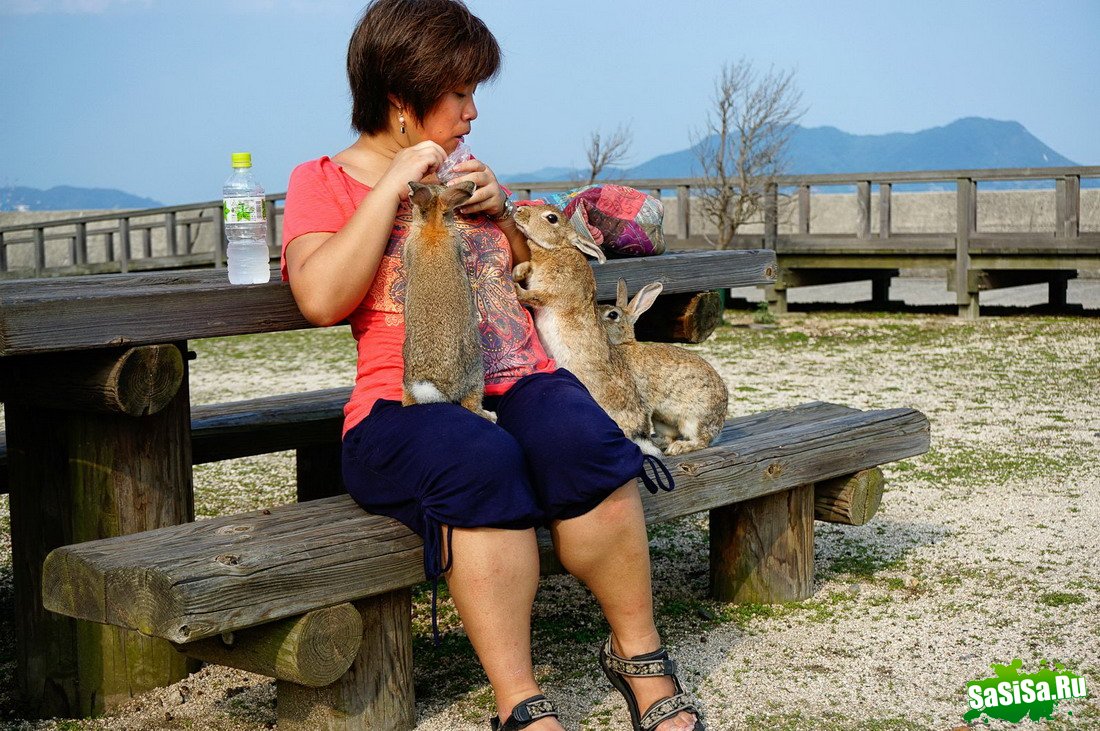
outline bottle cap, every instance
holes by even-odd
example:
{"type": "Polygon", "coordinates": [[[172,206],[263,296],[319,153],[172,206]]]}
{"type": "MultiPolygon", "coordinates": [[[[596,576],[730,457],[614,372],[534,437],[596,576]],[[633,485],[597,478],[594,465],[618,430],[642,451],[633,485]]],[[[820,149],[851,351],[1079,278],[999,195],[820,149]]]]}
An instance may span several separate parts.
{"type": "Polygon", "coordinates": [[[232,154],[232,168],[249,168],[252,166],[251,159],[251,153],[247,152],[236,152],[232,154]]]}

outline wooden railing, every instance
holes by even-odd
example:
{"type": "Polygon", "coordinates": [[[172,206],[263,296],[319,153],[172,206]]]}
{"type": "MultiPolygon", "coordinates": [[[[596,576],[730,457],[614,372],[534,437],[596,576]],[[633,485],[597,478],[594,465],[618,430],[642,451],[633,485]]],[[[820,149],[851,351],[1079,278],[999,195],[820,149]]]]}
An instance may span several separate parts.
{"type": "MultiPolygon", "coordinates": [[[[827,253],[861,250],[874,245],[877,251],[907,250],[966,255],[981,250],[1036,248],[1051,252],[1100,248],[1100,231],[1081,231],[1081,178],[1100,178],[1100,166],[1077,167],[955,170],[781,176],[767,190],[763,227],[759,233],[739,234],[731,244],[736,248],[770,248],[781,254],[827,253]],[[977,185],[999,181],[1030,181],[1054,183],[1056,200],[1053,226],[1045,231],[1025,233],[977,232],[977,185]],[[896,184],[949,184],[957,192],[956,219],[954,229],[930,234],[898,233],[892,229],[891,194],[896,184]],[[811,190],[816,187],[854,187],[857,206],[851,234],[815,232],[811,223],[811,190]],[[872,225],[872,193],[878,191],[878,227],[872,225]],[[780,209],[790,212],[790,223],[780,227],[780,209]]],[[[112,212],[74,218],[0,227],[0,277],[26,277],[196,267],[224,267],[224,236],[220,200],[143,210],[112,212]],[[19,261],[10,253],[21,250],[19,261]]],[[[707,182],[698,178],[601,180],[631,186],[674,201],[666,221],[666,236],[675,241],[702,244],[699,215],[693,220],[691,205],[707,182]]],[[[523,181],[506,183],[520,200],[538,193],[569,190],[578,186],[572,181],[523,181]]],[[[268,195],[271,256],[277,256],[284,193],[268,195]]]]}
{"type": "MultiPolygon", "coordinates": [[[[221,200],[148,209],[106,212],[83,216],[0,227],[0,278],[127,272],[144,270],[207,267],[223,268],[225,259],[225,239],[221,200]],[[23,246],[23,255],[17,262],[10,252],[23,246]]],[[[278,236],[285,193],[266,195],[268,203],[268,236],[272,256],[279,255],[278,236]]]]}

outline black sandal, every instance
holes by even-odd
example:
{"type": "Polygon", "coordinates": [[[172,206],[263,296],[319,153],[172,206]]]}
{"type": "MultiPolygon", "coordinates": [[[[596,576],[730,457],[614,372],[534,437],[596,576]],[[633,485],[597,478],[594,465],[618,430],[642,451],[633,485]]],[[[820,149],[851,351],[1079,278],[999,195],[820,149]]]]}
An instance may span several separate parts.
{"type": "Polygon", "coordinates": [[[634,731],[652,731],[662,722],[682,712],[694,714],[696,718],[695,731],[706,731],[703,716],[683,688],[676,674],[676,664],[664,648],[628,659],[617,655],[613,650],[610,635],[601,650],[599,657],[601,667],[611,683],[623,696],[629,710],[634,731]],[[656,702],[642,714],[633,692],[625,679],[627,677],[671,676],[676,690],[674,695],[656,702]]]}
{"type": "Polygon", "coordinates": [[[545,717],[559,717],[555,705],[543,695],[539,694],[526,699],[517,704],[513,709],[507,720],[502,723],[497,715],[490,720],[492,731],[517,731],[526,727],[538,720],[545,717]]]}

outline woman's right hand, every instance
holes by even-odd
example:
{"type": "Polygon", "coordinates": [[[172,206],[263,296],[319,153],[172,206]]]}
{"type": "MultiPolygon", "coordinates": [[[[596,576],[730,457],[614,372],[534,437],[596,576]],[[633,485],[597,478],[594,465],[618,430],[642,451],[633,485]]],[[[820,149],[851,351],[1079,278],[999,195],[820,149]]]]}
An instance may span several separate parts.
{"type": "Polygon", "coordinates": [[[412,181],[419,182],[439,168],[447,156],[440,144],[427,140],[399,151],[395,156],[375,187],[375,191],[382,190],[395,194],[399,200],[406,200],[409,194],[408,182],[412,181]]]}

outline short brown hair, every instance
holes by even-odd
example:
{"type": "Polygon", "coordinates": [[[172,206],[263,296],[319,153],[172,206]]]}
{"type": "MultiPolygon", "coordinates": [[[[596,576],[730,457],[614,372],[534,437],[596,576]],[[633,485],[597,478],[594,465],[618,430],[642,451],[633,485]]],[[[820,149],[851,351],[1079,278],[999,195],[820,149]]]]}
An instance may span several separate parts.
{"type": "Polygon", "coordinates": [[[422,120],[446,92],[458,85],[477,84],[496,76],[502,61],[498,42],[482,21],[471,13],[461,0],[374,0],[367,7],[349,42],[347,69],[353,104],[351,126],[360,133],[377,133],[387,127],[391,94],[400,100],[417,120],[422,120]]]}

